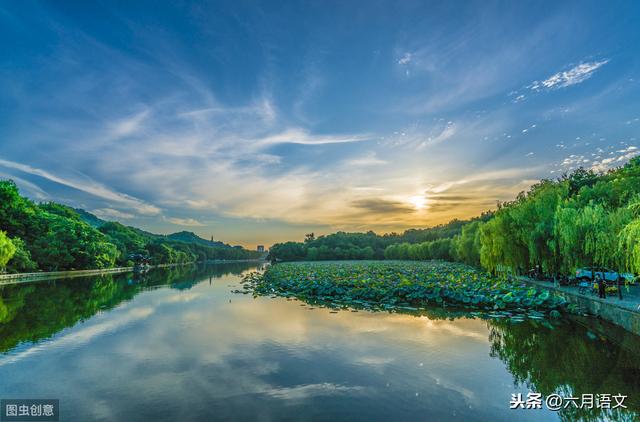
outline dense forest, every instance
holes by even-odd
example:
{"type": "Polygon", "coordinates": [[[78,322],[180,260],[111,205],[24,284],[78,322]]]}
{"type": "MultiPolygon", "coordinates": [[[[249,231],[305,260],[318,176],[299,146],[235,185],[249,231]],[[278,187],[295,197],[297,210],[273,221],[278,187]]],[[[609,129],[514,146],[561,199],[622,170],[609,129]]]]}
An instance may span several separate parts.
{"type": "Polygon", "coordinates": [[[410,229],[401,234],[393,233],[378,235],[372,231],[365,233],[355,233],[339,232],[329,235],[316,237],[313,233],[307,234],[304,242],[286,242],[273,245],[270,249],[270,259],[286,261],[313,260],[371,259],[385,259],[385,251],[389,246],[401,243],[410,244],[439,241],[443,239],[449,240],[461,233],[462,228],[470,222],[478,220],[484,221],[490,218],[490,214],[483,214],[480,218],[469,221],[453,220],[446,224],[424,229],[410,229]]]}
{"type": "Polygon", "coordinates": [[[555,180],[543,180],[533,186],[526,192],[521,192],[512,202],[498,203],[497,210],[468,221],[455,220],[448,224],[421,230],[409,230],[403,234],[347,233],[341,232],[316,238],[309,234],[304,242],[290,242],[274,245],[269,252],[272,260],[405,259],[419,260],[438,259],[463,262],[493,271],[504,270],[516,273],[524,273],[535,267],[547,274],[567,273],[580,266],[600,266],[640,273],[640,156],[621,167],[600,173],[580,168],[555,180]]]}
{"type": "Polygon", "coordinates": [[[166,236],[151,233],[115,222],[104,221],[87,212],[52,202],[38,204],[20,195],[17,187],[12,181],[4,180],[0,182],[0,271],[19,272],[104,268],[132,265],[131,256],[136,254],[149,257],[152,264],[168,264],[223,259],[228,260],[256,258],[259,253],[238,247],[232,247],[221,242],[210,242],[189,232],[181,232],[166,236]]]}

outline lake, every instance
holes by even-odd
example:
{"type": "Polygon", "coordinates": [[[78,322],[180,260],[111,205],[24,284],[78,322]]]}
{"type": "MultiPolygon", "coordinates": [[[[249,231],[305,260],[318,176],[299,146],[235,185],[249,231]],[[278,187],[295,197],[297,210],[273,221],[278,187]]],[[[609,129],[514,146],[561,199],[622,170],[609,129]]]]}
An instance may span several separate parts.
{"type": "Polygon", "coordinates": [[[62,420],[178,421],[193,420],[461,420],[469,421],[558,420],[633,420],[640,409],[640,339],[620,328],[591,319],[574,317],[551,321],[528,321],[515,324],[507,321],[475,319],[464,313],[438,308],[411,314],[343,310],[337,313],[296,300],[236,294],[242,273],[257,269],[254,262],[152,270],[143,276],[124,274],[0,286],[0,398],[59,398],[62,420]],[[569,407],[558,412],[545,408],[510,410],[511,394],[556,393],[566,397],[600,393],[626,395],[625,409],[607,410],[569,407]]]}

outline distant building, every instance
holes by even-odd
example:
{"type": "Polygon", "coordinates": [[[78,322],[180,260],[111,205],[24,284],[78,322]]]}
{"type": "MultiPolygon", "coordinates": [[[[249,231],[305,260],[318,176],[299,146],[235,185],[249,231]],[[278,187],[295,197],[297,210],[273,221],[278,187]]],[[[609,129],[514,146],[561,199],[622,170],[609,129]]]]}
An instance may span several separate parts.
{"type": "Polygon", "coordinates": [[[264,252],[265,250],[265,249],[264,245],[257,245],[257,251],[260,252],[264,252]]]}

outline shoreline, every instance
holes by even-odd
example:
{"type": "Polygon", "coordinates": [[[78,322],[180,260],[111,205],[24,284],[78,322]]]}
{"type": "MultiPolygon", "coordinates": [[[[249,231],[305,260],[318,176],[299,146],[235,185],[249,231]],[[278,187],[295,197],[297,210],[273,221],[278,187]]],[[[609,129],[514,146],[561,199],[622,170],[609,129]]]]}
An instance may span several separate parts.
{"type": "Polygon", "coordinates": [[[532,286],[549,290],[563,297],[569,302],[577,305],[591,315],[623,328],[632,333],[640,336],[640,306],[627,299],[627,300],[620,302],[616,296],[608,296],[606,300],[587,294],[579,293],[576,287],[555,287],[547,282],[536,280],[526,277],[517,277],[518,280],[532,286]]]}
{"type": "MultiPolygon", "coordinates": [[[[82,277],[107,274],[116,274],[134,271],[134,266],[128,267],[118,267],[102,269],[74,270],[45,272],[5,274],[0,274],[0,286],[37,281],[52,280],[57,279],[82,277]]],[[[210,260],[198,262],[163,264],[154,265],[149,268],[153,269],[188,265],[207,264],[244,263],[247,262],[263,262],[263,259],[244,259],[242,260],[210,260]]]]}

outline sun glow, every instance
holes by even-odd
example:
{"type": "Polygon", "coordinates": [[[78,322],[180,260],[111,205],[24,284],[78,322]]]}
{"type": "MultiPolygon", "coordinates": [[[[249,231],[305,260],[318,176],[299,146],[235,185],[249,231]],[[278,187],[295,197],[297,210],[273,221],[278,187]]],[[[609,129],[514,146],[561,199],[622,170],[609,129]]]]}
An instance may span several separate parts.
{"type": "Polygon", "coordinates": [[[421,210],[425,208],[427,204],[427,203],[426,199],[424,195],[416,195],[408,198],[408,202],[413,205],[416,210],[421,210]]]}

